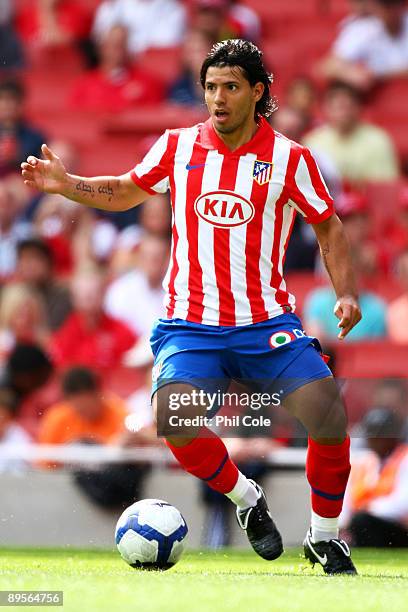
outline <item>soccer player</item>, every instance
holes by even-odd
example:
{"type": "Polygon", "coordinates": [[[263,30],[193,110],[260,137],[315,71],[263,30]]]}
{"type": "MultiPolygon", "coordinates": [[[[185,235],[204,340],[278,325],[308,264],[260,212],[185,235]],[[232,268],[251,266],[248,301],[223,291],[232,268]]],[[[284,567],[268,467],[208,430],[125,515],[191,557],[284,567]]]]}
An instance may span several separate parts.
{"type": "MultiPolygon", "coordinates": [[[[338,299],[334,310],[339,320],[339,339],[343,339],[361,318],[349,250],[342,226],[334,211],[333,203],[310,151],[273,130],[266,119],[275,108],[270,93],[271,77],[263,66],[261,53],[255,45],[238,39],[216,43],[203,63],[200,78],[210,116],[207,121],[186,129],[166,130],[141,162],[126,175],[85,178],[68,174],[62,162],[45,144],[42,149],[44,160],[30,156],[21,168],[25,184],[43,191],[60,194],[85,205],[111,211],[126,210],[144,201],[149,195],[170,190],[173,219],[173,242],[168,274],[165,281],[167,316],[156,323],[151,339],[155,362],[153,370],[153,404],[161,433],[165,435],[167,445],[184,469],[225,495],[237,505],[237,519],[255,551],[266,560],[276,559],[283,551],[281,536],[270,514],[262,488],[238,471],[221,439],[206,427],[169,427],[173,399],[183,397],[178,413],[180,417],[191,414],[197,389],[212,393],[216,384],[222,391],[231,379],[251,380],[258,389],[270,390],[278,379],[284,406],[303,423],[309,433],[306,473],[311,489],[311,526],[304,543],[305,555],[313,564],[320,563],[327,574],[356,574],[346,543],[338,539],[338,520],[350,469],[345,410],[331,372],[320,355],[317,339],[307,336],[295,311],[295,299],[288,291],[283,277],[283,261],[296,212],[312,225],[338,299]],[[184,406],[186,393],[192,398],[189,406],[184,406]]],[[[198,407],[202,415],[208,414],[206,405],[198,407]]]]}

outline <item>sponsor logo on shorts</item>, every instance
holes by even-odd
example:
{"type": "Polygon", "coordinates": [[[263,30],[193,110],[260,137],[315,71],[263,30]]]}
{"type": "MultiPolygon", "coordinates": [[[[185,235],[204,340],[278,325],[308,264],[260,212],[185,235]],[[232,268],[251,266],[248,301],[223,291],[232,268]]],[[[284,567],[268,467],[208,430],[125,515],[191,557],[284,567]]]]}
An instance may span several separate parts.
{"type": "Polygon", "coordinates": [[[296,338],[293,332],[284,330],[273,333],[270,337],[269,342],[271,348],[277,348],[284,345],[289,343],[296,338]]]}
{"type": "Polygon", "coordinates": [[[299,329],[294,329],[292,330],[281,330],[271,335],[269,339],[269,345],[273,348],[277,348],[286,344],[287,344],[296,339],[308,336],[303,330],[299,329]]]}

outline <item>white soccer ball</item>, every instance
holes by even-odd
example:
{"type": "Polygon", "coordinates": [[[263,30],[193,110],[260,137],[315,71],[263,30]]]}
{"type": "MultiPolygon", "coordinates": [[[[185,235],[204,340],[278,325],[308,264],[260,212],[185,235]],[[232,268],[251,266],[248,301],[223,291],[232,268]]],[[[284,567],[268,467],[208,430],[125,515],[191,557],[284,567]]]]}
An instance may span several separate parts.
{"type": "Polygon", "coordinates": [[[146,499],[134,503],[123,512],[116,525],[115,536],[117,547],[123,559],[133,568],[166,570],[173,566],[180,558],[184,548],[184,541],[188,530],[186,522],[180,512],[172,505],[162,500],[154,499],[146,499]]]}

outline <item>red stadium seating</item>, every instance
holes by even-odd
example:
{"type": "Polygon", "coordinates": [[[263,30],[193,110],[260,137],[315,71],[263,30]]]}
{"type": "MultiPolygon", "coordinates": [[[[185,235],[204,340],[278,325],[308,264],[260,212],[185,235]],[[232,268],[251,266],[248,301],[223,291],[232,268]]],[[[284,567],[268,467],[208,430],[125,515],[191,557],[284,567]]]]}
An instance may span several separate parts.
{"type": "Polygon", "coordinates": [[[350,342],[338,343],[336,346],[336,372],[339,377],[343,378],[370,378],[395,377],[408,378],[408,345],[396,344],[386,341],[373,341],[371,342],[350,342]]]}
{"type": "Polygon", "coordinates": [[[145,384],[146,373],[143,369],[122,367],[120,366],[109,371],[103,371],[103,378],[104,386],[112,392],[125,399],[131,394],[145,384]]]}
{"type": "Polygon", "coordinates": [[[372,223],[372,229],[376,237],[381,240],[387,239],[384,235],[384,230],[387,225],[387,222],[394,218],[398,213],[399,199],[399,195],[402,185],[398,180],[394,182],[379,182],[367,184],[364,191],[367,195],[370,208],[370,215],[372,223]]]}
{"type": "Polygon", "coordinates": [[[166,48],[156,48],[148,49],[137,58],[138,63],[142,68],[160,81],[168,85],[174,81],[178,76],[180,72],[182,48],[180,47],[168,47],[166,48]]]}
{"type": "Polygon", "coordinates": [[[103,130],[108,134],[145,134],[160,133],[169,128],[186,127],[194,124],[207,118],[208,114],[204,109],[188,108],[173,104],[166,103],[156,106],[150,106],[107,117],[103,124],[103,130]]]}
{"type": "Polygon", "coordinates": [[[351,425],[359,421],[369,407],[373,407],[371,402],[374,389],[380,380],[386,378],[400,378],[405,380],[408,389],[408,345],[397,345],[387,341],[361,342],[356,343],[346,342],[336,344],[336,373],[346,404],[349,421],[351,425]]]}
{"type": "Polygon", "coordinates": [[[317,287],[326,285],[327,283],[323,277],[317,276],[312,272],[291,272],[285,275],[286,283],[289,292],[296,296],[296,311],[299,316],[301,316],[306,297],[313,290],[317,287]]]}

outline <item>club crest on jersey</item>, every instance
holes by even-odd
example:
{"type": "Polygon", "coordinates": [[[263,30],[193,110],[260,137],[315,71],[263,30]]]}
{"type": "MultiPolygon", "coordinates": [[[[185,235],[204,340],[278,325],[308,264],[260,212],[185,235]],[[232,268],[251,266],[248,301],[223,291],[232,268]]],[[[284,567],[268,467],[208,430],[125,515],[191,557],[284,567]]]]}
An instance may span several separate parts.
{"type": "Polygon", "coordinates": [[[293,332],[285,330],[280,331],[276,332],[270,336],[269,341],[269,345],[273,348],[277,348],[284,345],[289,343],[293,340],[295,340],[297,336],[293,332]]]}
{"type": "Polygon", "coordinates": [[[226,190],[221,190],[202,194],[195,200],[194,209],[197,215],[205,221],[219,228],[231,228],[243,225],[249,223],[252,219],[255,213],[255,207],[250,201],[236,193],[226,190]]]}
{"type": "Polygon", "coordinates": [[[272,177],[272,172],[273,164],[270,162],[266,162],[259,160],[254,161],[253,175],[253,179],[261,186],[270,182],[272,177]]]}

